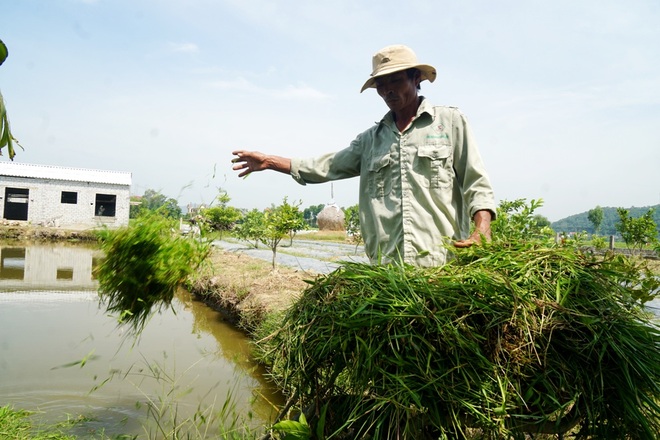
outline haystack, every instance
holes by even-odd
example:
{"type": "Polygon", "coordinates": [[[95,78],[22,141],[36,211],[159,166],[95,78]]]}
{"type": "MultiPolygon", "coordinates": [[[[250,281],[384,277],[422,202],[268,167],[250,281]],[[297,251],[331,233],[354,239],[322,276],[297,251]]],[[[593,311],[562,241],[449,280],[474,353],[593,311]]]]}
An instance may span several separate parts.
{"type": "Polygon", "coordinates": [[[331,202],[318,214],[317,219],[318,228],[322,231],[345,231],[344,220],[344,214],[337,204],[331,202]]]}

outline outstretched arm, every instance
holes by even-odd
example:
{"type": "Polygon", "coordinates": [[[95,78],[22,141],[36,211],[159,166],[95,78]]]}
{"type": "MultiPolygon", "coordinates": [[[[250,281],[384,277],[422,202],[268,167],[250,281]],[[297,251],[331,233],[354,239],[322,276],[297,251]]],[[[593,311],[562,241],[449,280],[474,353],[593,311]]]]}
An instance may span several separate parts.
{"type": "Polygon", "coordinates": [[[238,176],[241,177],[246,176],[252,172],[269,169],[288,174],[291,172],[291,159],[272,155],[268,155],[255,151],[236,150],[231,153],[237,157],[232,159],[233,166],[232,169],[240,172],[238,176]]]}

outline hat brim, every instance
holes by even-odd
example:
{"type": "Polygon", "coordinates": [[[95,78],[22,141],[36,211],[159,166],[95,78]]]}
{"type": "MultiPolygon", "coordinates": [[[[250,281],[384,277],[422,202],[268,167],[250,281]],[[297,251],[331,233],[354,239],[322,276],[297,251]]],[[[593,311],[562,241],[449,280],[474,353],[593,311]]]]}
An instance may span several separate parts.
{"type": "Polygon", "coordinates": [[[436,78],[437,74],[436,70],[433,66],[425,64],[418,64],[416,65],[392,66],[392,68],[380,70],[377,74],[373,75],[365,82],[360,91],[360,93],[369,88],[375,88],[376,86],[375,82],[377,78],[394,73],[407,70],[413,68],[419,69],[421,73],[421,81],[426,80],[433,82],[436,78]]]}

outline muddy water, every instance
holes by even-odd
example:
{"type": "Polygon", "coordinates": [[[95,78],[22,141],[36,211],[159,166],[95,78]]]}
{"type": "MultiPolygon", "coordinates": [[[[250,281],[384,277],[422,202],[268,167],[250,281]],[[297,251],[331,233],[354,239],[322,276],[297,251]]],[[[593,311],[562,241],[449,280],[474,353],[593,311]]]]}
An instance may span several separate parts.
{"type": "Polygon", "coordinates": [[[217,312],[196,301],[186,292],[179,292],[171,308],[154,315],[138,340],[127,335],[99,303],[92,268],[99,255],[93,248],[51,245],[26,247],[0,244],[0,406],[10,404],[14,407],[39,411],[38,417],[46,421],[60,421],[83,414],[87,421],[78,425],[76,435],[105,433],[110,436],[121,434],[139,435],[145,438],[161,438],[154,434],[159,427],[167,430],[175,416],[179,422],[201,412],[216,425],[221,422],[218,414],[226,401],[230,401],[229,421],[234,419],[231,413],[254,416],[250,424],[258,427],[274,414],[273,404],[282,402],[263,378],[263,372],[250,361],[248,342],[244,335],[225,323],[217,312]]]}

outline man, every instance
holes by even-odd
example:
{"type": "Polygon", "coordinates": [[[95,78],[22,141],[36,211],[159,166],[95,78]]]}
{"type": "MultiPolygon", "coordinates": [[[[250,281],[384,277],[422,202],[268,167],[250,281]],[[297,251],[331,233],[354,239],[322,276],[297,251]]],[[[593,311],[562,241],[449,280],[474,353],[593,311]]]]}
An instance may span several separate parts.
{"type": "Polygon", "coordinates": [[[456,247],[467,247],[490,237],[490,224],[496,208],[492,189],[466,119],[456,108],[432,105],[419,93],[421,80],[435,81],[437,71],[432,66],[418,63],[415,53],[405,45],[384,47],[373,56],[373,72],[361,89],[375,88],[390,110],[379,123],[362,133],[344,150],[309,159],[292,159],[243,150],[234,151],[233,168],[241,177],[255,171],[270,169],[289,174],[302,185],[360,176],[359,214],[366,255],[375,263],[397,261],[423,266],[443,265],[447,258],[447,240],[453,240],[456,247]],[[470,218],[475,222],[474,232],[470,235],[470,218]]]}

